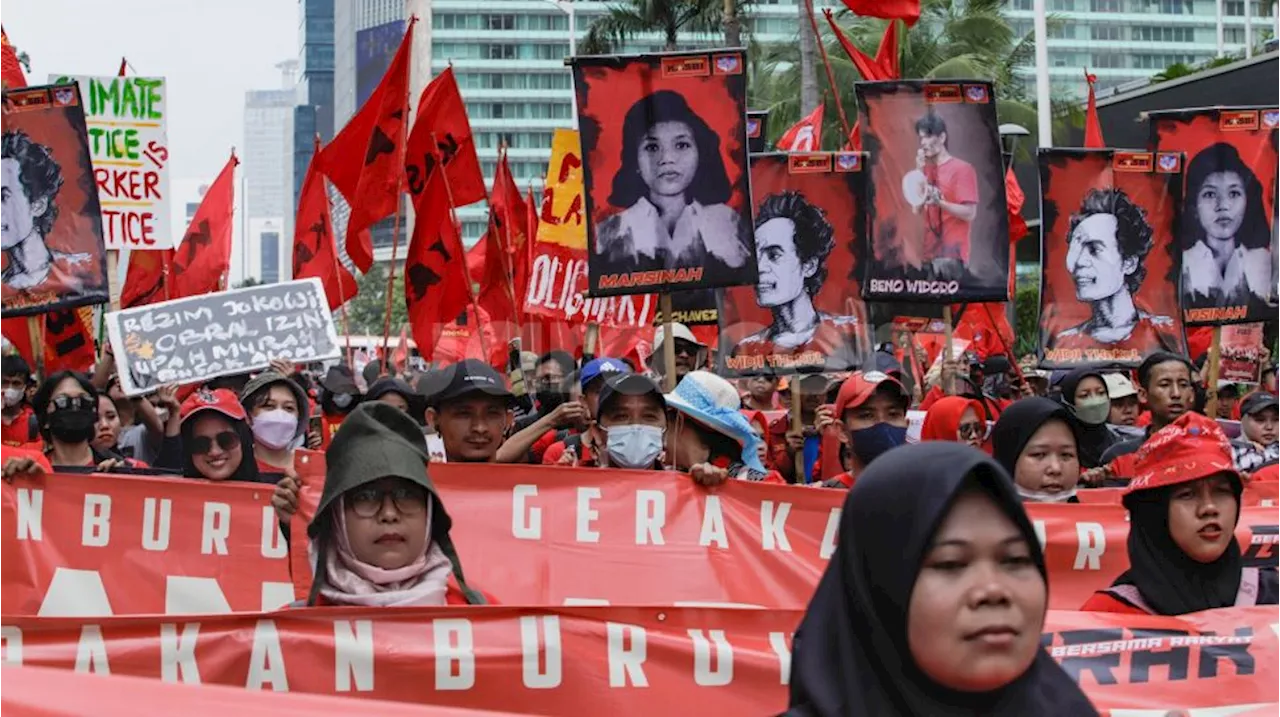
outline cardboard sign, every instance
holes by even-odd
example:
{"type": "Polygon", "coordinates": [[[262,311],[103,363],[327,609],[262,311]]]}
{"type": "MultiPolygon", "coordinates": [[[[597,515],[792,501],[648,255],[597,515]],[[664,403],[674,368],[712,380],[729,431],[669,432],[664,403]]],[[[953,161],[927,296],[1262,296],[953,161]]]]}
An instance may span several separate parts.
{"type": "MultiPolygon", "coordinates": [[[[594,713],[622,717],[659,714],[770,715],[785,711],[792,668],[793,633],[803,614],[798,610],[740,610],[710,607],[495,607],[473,608],[318,608],[223,616],[74,619],[4,618],[0,659],[9,666],[54,667],[84,673],[147,677],[158,687],[176,682],[195,696],[203,684],[234,685],[246,696],[263,691],[311,693],[535,714],[582,714],[584,704],[594,713]]],[[[1115,715],[1209,714],[1195,709],[1213,707],[1218,716],[1276,703],[1280,658],[1273,605],[1214,610],[1178,617],[1050,611],[1041,634],[1044,649],[1074,678],[1097,708],[1115,715]]],[[[347,712],[377,710],[376,703],[350,703],[347,712]]]]}
{"type": "Polygon", "coordinates": [[[274,357],[302,363],[337,358],[342,353],[320,279],[312,278],[259,286],[163,302],[106,314],[107,328],[119,368],[121,386],[129,397],[146,393],[165,383],[194,383],[225,375],[242,373],[266,367],[274,357]]]}
{"type": "Polygon", "coordinates": [[[89,616],[132,614],[194,614],[275,609],[292,601],[286,545],[270,502],[272,485],[212,482],[192,479],[70,474],[57,474],[33,479],[21,477],[0,486],[3,533],[0,540],[0,595],[6,615],[89,616]]]}
{"type": "Polygon", "coordinates": [[[1227,325],[1222,328],[1220,351],[1221,355],[1219,381],[1257,383],[1259,379],[1261,356],[1264,340],[1264,324],[1260,323],[1227,325]]]}
{"type": "Polygon", "coordinates": [[[129,76],[51,76],[50,81],[56,84],[76,83],[84,102],[89,142],[100,204],[106,249],[155,250],[173,248],[174,242],[171,235],[166,101],[167,87],[164,79],[129,76]]]}

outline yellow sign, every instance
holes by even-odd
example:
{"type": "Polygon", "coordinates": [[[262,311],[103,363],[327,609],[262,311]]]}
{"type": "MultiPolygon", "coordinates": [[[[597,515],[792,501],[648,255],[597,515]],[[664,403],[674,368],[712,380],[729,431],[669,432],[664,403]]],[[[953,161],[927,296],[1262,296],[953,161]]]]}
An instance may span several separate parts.
{"type": "Polygon", "coordinates": [[[551,154],[539,216],[537,239],[539,243],[559,244],[568,248],[585,252],[587,247],[586,220],[582,164],[579,133],[573,130],[556,129],[553,137],[551,154]]]}

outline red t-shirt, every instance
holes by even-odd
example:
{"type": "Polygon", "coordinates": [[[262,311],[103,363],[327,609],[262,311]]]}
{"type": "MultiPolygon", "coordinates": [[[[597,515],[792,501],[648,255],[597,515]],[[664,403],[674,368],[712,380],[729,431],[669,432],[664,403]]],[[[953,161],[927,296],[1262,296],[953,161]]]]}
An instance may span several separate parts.
{"type": "Polygon", "coordinates": [[[34,412],[31,406],[24,404],[21,410],[12,421],[0,420],[0,425],[3,444],[7,446],[19,446],[30,443],[43,443],[38,433],[32,435],[32,426],[35,425],[34,412]]]}
{"type": "Polygon", "coordinates": [[[1146,615],[1150,613],[1123,601],[1105,591],[1098,591],[1093,594],[1079,610],[1086,612],[1097,612],[1146,615]]]}
{"type": "MultiPolygon", "coordinates": [[[[970,222],[962,219],[936,205],[926,205],[924,212],[927,229],[923,256],[930,258],[955,258],[967,262],[970,252],[970,222]]],[[[979,198],[976,172],[972,165],[955,157],[950,157],[945,162],[935,165],[926,165],[924,172],[929,182],[939,188],[943,201],[955,204],[976,204],[979,198]]]]}

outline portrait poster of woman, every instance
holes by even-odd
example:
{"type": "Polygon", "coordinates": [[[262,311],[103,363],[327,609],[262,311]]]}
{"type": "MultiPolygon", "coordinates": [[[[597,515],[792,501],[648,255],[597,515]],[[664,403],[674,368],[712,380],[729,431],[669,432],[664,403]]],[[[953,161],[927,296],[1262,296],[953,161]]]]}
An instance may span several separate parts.
{"type": "Polygon", "coordinates": [[[864,145],[869,157],[868,203],[870,252],[864,267],[863,295],[866,300],[942,303],[1008,301],[1010,249],[1003,162],[992,86],[989,81],[914,81],[860,82],[855,85],[864,145]]]}
{"type": "Polygon", "coordinates": [[[837,153],[777,153],[751,156],[751,177],[759,283],[724,289],[720,317],[720,358],[725,375],[772,375],[819,371],[845,371],[859,369],[870,354],[871,332],[860,290],[860,258],[865,242],[865,154],[845,152],[837,153]]]}
{"type": "Polygon", "coordinates": [[[98,197],[87,139],[85,118],[77,84],[25,88],[4,93],[1,163],[3,167],[3,206],[0,210],[0,238],[3,248],[3,310],[6,318],[109,302],[106,258],[98,197]]]}
{"type": "Polygon", "coordinates": [[[590,294],[599,296],[653,292],[660,293],[756,284],[757,274],[748,183],[744,58],[741,49],[708,52],[573,58],[573,68],[583,155],[589,245],[588,270],[590,294]]]}
{"type": "Polygon", "coordinates": [[[1091,365],[1137,366],[1146,355],[1158,350],[1186,354],[1186,339],[1176,293],[1181,256],[1175,249],[1174,227],[1180,203],[1183,155],[1111,150],[1041,149],[1039,155],[1043,233],[1039,329],[1042,367],[1057,368],[1091,365]]]}
{"type": "Polygon", "coordinates": [[[1187,325],[1244,323],[1276,318],[1277,310],[1276,250],[1277,126],[1280,115],[1276,108],[1248,108],[1208,108],[1150,113],[1152,144],[1160,151],[1184,152],[1187,158],[1183,209],[1178,228],[1178,248],[1182,252],[1181,303],[1187,325]]]}

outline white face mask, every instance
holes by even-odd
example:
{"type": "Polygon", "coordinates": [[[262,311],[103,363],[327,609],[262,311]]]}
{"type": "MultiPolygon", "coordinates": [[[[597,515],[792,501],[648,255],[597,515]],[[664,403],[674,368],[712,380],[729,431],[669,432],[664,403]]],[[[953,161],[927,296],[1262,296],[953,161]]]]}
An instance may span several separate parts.
{"type": "Polygon", "coordinates": [[[6,388],[3,392],[3,402],[5,407],[13,407],[19,405],[25,396],[25,391],[20,388],[6,388]]]}
{"type": "Polygon", "coordinates": [[[605,428],[607,452],[611,463],[619,468],[645,469],[651,468],[663,449],[664,428],[646,425],[628,424],[605,428]]]}
{"type": "Polygon", "coordinates": [[[271,450],[279,450],[288,447],[295,438],[300,418],[295,414],[279,409],[274,409],[260,413],[253,417],[252,430],[256,442],[271,450]]]}
{"type": "Polygon", "coordinates": [[[1043,491],[1034,491],[1026,489],[1020,485],[1014,484],[1020,498],[1025,502],[1048,503],[1058,503],[1065,502],[1076,495],[1078,488],[1074,486],[1068,490],[1054,493],[1043,491]]]}

